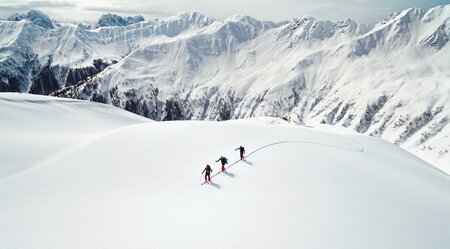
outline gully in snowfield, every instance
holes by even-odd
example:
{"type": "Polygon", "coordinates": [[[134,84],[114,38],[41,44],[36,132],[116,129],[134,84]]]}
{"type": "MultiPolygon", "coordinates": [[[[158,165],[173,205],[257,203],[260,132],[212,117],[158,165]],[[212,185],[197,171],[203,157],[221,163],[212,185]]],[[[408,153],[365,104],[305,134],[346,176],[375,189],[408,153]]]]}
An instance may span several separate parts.
{"type": "Polygon", "coordinates": [[[245,150],[243,146],[238,147],[240,148],[235,149],[235,151],[238,150],[240,151],[240,159],[243,160],[244,158],[245,150]]]}
{"type": "Polygon", "coordinates": [[[210,174],[212,171],[211,167],[209,166],[211,165],[207,165],[205,169],[203,170],[202,174],[205,173],[205,182],[207,181],[211,182],[211,179],[210,174]]]}
{"type": "Polygon", "coordinates": [[[225,164],[228,164],[227,159],[228,158],[226,158],[222,156],[217,160],[215,161],[218,162],[220,161],[222,165],[222,172],[225,172],[225,164]]]}

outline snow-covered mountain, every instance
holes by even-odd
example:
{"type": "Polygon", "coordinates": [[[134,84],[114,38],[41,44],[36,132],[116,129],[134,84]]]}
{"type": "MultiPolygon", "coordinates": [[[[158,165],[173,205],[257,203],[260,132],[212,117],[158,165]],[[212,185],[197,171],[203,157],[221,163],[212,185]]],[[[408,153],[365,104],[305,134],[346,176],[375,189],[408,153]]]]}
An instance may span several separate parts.
{"type": "Polygon", "coordinates": [[[0,22],[0,91],[20,91],[96,101],[111,104],[156,120],[198,119],[205,120],[223,120],[267,115],[280,117],[293,122],[309,124],[322,123],[347,127],[361,133],[382,137],[441,167],[450,164],[450,128],[449,124],[450,108],[450,49],[448,44],[450,33],[450,4],[429,9],[412,8],[394,14],[374,25],[360,24],[348,19],[339,22],[321,21],[309,16],[282,23],[265,22],[246,16],[236,15],[222,21],[213,20],[198,13],[183,13],[174,17],[147,21],[125,26],[90,29],[83,25],[58,24],[55,29],[44,29],[26,20],[0,22]]]}
{"type": "Polygon", "coordinates": [[[31,10],[26,14],[18,14],[18,13],[11,16],[6,20],[11,21],[19,21],[24,20],[31,21],[32,23],[45,29],[54,29],[55,27],[54,22],[50,19],[51,18],[40,11],[35,10],[31,10]]]}
{"type": "Polygon", "coordinates": [[[15,93],[0,93],[0,162],[0,248],[92,249],[101,248],[174,248],[198,249],[207,248],[227,249],[268,248],[324,248],[347,249],[374,248],[404,248],[413,249],[450,248],[450,177],[417,157],[382,139],[358,135],[331,134],[314,128],[297,126],[276,118],[258,118],[220,122],[191,121],[155,122],[111,106],[91,102],[15,93]],[[214,175],[221,168],[214,161],[221,155],[228,157],[227,173],[213,176],[211,184],[199,185],[203,180],[201,173],[206,164],[211,164],[214,175]],[[246,160],[241,162],[235,148],[241,145],[246,146],[246,160]]]}
{"type": "Polygon", "coordinates": [[[136,16],[122,17],[115,14],[107,13],[109,14],[102,15],[98,21],[97,26],[97,27],[116,26],[125,26],[134,24],[140,22],[145,21],[145,19],[141,16],[140,15],[136,16]]]}

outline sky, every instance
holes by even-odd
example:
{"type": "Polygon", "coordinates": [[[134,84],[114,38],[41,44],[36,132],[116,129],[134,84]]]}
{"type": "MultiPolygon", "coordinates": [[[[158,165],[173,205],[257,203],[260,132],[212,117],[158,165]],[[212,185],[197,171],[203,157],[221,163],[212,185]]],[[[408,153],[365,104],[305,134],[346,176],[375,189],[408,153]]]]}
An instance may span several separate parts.
{"type": "Polygon", "coordinates": [[[136,15],[140,14],[147,19],[172,16],[185,11],[196,11],[213,18],[220,20],[224,19],[234,14],[248,15],[261,20],[280,21],[288,20],[306,15],[312,16],[319,19],[337,21],[348,17],[357,21],[365,23],[375,23],[396,12],[412,7],[430,8],[439,5],[450,4],[450,0],[75,0],[0,0],[0,18],[5,18],[15,13],[24,13],[32,9],[40,10],[55,20],[65,22],[96,22],[103,13],[115,13],[123,16],[136,15]]]}

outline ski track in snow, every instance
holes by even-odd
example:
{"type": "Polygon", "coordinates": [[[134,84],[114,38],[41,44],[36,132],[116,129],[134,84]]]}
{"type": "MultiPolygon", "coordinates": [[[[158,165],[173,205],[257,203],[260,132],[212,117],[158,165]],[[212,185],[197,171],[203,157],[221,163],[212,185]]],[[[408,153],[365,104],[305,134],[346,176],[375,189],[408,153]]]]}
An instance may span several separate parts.
{"type": "MultiPolygon", "coordinates": [[[[281,144],[291,143],[295,143],[310,144],[324,146],[336,148],[346,150],[358,152],[363,153],[365,149],[365,145],[361,143],[358,143],[361,145],[361,149],[354,149],[341,146],[334,145],[309,141],[279,141],[281,142],[276,142],[268,144],[257,149],[251,152],[246,156],[245,155],[244,160],[250,156],[255,153],[266,148],[281,144]]],[[[236,160],[236,161],[224,168],[228,169],[234,165],[242,161],[244,161],[242,160],[236,160]]],[[[220,171],[211,176],[211,179],[223,172],[220,171]]],[[[203,185],[209,182],[204,182],[200,184],[203,185]]]]}

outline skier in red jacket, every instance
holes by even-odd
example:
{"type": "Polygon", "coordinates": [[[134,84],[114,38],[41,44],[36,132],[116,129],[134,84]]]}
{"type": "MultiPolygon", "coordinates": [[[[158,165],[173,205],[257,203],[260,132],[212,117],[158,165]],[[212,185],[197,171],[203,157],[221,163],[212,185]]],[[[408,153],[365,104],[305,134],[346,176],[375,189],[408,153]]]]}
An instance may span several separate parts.
{"type": "Polygon", "coordinates": [[[205,169],[203,170],[202,174],[205,173],[205,182],[207,181],[211,182],[210,174],[212,171],[211,167],[209,166],[211,165],[207,165],[205,169]]]}

